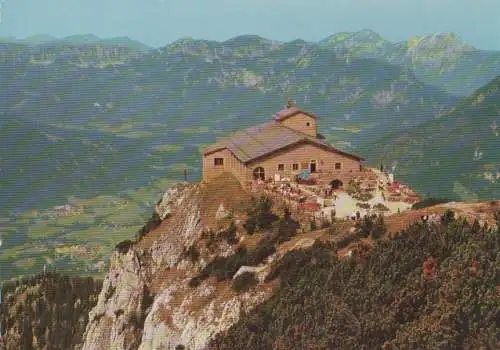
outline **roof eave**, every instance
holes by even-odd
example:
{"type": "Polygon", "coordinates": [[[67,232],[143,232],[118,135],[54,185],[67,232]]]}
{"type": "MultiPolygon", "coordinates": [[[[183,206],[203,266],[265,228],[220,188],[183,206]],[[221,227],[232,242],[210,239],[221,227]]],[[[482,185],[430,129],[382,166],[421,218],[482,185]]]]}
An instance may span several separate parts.
{"type": "Polygon", "coordinates": [[[227,146],[220,146],[222,147],[218,147],[214,149],[207,151],[204,152],[203,155],[206,156],[211,154],[222,150],[227,149],[227,146]]]}
{"type": "Polygon", "coordinates": [[[365,158],[358,156],[357,155],[346,152],[339,150],[332,146],[329,146],[332,150],[336,152],[346,156],[349,157],[353,158],[360,161],[365,161],[365,158]]]}
{"type": "Polygon", "coordinates": [[[329,150],[360,161],[364,161],[365,159],[356,155],[341,151],[337,149],[330,145],[319,143],[307,138],[304,138],[297,141],[282,147],[278,148],[266,153],[253,158],[247,160],[243,162],[246,165],[256,161],[272,154],[276,152],[296,145],[304,142],[307,143],[311,143],[329,150]]]}
{"type": "Polygon", "coordinates": [[[273,117],[274,120],[278,121],[282,121],[298,114],[303,114],[308,116],[314,119],[318,119],[320,118],[311,113],[303,111],[304,110],[297,110],[297,111],[281,117],[276,114],[273,117]]]}

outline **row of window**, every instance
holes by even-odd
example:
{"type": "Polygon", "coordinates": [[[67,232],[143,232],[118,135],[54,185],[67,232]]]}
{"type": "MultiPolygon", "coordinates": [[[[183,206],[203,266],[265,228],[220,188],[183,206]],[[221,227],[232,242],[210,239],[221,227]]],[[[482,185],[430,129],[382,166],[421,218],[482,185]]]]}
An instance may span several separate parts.
{"type": "MultiPolygon", "coordinates": [[[[224,164],[224,158],[214,158],[214,165],[217,166],[223,166],[224,164]]],[[[310,164],[306,162],[302,162],[304,163],[301,163],[301,169],[304,170],[309,169],[310,165],[310,164]]],[[[337,170],[341,170],[342,166],[340,162],[338,162],[334,164],[334,169],[337,170]]],[[[292,166],[292,170],[295,171],[299,170],[299,164],[297,163],[293,163],[292,166]]],[[[278,171],[284,171],[285,169],[285,165],[283,164],[278,164],[278,171]]],[[[315,161],[311,161],[315,168],[315,161]]],[[[323,162],[320,163],[323,164],[323,162]]]]}
{"type": "MultiPolygon", "coordinates": [[[[309,169],[310,165],[309,163],[305,162],[303,163],[301,163],[301,169],[304,170],[309,169]]],[[[299,170],[299,164],[297,163],[293,163],[292,166],[292,170],[295,171],[299,170]]],[[[337,170],[341,170],[342,165],[340,164],[342,163],[335,163],[334,165],[334,169],[337,170]]],[[[278,164],[278,171],[284,171],[285,169],[285,165],[283,164],[278,164]]],[[[312,161],[311,164],[315,165],[315,162],[312,161]]],[[[322,161],[321,164],[323,164],[322,161]]]]}

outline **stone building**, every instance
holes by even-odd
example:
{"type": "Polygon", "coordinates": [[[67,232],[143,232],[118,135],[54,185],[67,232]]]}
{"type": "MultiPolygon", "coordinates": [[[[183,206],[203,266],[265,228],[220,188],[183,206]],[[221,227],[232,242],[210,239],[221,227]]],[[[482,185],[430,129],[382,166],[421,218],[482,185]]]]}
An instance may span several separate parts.
{"type": "Polygon", "coordinates": [[[237,132],[205,148],[203,155],[203,181],[209,181],[223,172],[231,172],[240,181],[243,186],[249,185],[254,180],[260,179],[265,180],[281,178],[291,178],[305,170],[311,173],[328,173],[337,174],[357,172],[361,170],[363,158],[356,155],[341,151],[325,142],[323,137],[317,131],[317,117],[289,103],[285,108],[274,115],[272,120],[237,132]]]}

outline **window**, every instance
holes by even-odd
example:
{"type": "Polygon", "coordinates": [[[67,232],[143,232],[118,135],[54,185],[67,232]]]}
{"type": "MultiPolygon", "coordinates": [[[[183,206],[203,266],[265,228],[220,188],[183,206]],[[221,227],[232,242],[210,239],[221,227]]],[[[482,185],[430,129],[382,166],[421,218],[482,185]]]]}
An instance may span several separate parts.
{"type": "Polygon", "coordinates": [[[224,159],[222,158],[214,158],[214,165],[217,166],[223,166],[224,164],[224,159]]]}
{"type": "Polygon", "coordinates": [[[253,171],[254,177],[254,179],[259,179],[264,181],[265,179],[265,171],[263,167],[258,167],[253,171]]]}
{"type": "Polygon", "coordinates": [[[299,167],[298,163],[294,163],[292,166],[292,167],[294,171],[299,169],[299,167]]]}
{"type": "Polygon", "coordinates": [[[310,122],[308,122],[307,121],[306,126],[310,126],[310,122]]]}
{"type": "Polygon", "coordinates": [[[311,160],[310,167],[310,171],[311,173],[315,173],[317,171],[317,167],[316,160],[311,160]]]}
{"type": "Polygon", "coordinates": [[[284,171],[284,164],[278,164],[278,171],[284,171]]]}
{"type": "Polygon", "coordinates": [[[341,168],[341,163],[335,163],[335,170],[340,170],[341,168]]]}

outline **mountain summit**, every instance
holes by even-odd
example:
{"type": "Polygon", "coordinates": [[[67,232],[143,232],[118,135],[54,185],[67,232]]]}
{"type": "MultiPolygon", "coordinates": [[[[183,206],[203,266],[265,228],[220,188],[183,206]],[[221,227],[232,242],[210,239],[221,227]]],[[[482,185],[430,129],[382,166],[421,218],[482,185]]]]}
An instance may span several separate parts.
{"type": "Polygon", "coordinates": [[[377,33],[369,29],[364,29],[357,32],[340,32],[327,37],[318,43],[322,46],[337,49],[352,49],[362,47],[368,50],[378,48],[388,49],[393,45],[384,39],[377,33]]]}

